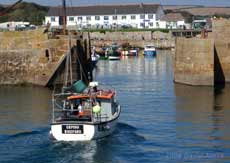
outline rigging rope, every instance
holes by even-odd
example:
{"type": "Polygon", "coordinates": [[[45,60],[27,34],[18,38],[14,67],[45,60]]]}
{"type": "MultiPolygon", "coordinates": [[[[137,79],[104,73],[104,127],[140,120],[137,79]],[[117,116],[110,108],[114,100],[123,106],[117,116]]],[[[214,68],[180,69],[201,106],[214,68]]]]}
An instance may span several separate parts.
{"type": "Polygon", "coordinates": [[[71,39],[71,35],[69,32],[69,44],[70,54],[69,58],[70,56],[69,61],[70,59],[70,66],[69,64],[70,68],[70,74],[71,86],[73,84],[72,71],[72,53],[71,49],[72,47],[71,43],[72,37],[71,39]]]}

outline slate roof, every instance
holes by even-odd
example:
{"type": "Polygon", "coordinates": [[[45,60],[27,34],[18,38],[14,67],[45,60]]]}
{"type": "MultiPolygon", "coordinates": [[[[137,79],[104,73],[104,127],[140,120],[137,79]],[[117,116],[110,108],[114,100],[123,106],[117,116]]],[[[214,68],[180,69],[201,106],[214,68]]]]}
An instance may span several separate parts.
{"type": "MultiPolygon", "coordinates": [[[[107,5],[89,6],[71,7],[67,7],[67,16],[84,15],[112,15],[116,14],[118,15],[127,14],[131,14],[150,13],[156,13],[158,9],[161,6],[158,4],[131,4],[129,5],[107,5]]],[[[48,16],[62,16],[63,14],[62,15],[63,12],[61,7],[51,7],[49,10],[47,17],[48,16]]]]}

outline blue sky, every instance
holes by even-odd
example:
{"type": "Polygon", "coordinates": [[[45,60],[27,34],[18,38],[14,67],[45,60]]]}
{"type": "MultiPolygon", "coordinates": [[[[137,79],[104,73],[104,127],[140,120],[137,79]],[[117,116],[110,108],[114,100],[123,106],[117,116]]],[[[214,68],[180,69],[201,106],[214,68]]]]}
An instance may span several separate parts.
{"type": "MultiPolygon", "coordinates": [[[[230,6],[230,0],[124,0],[126,1],[122,0],[66,0],[69,5],[73,4],[72,5],[74,6],[79,5],[91,5],[98,4],[96,5],[107,4],[115,4],[134,3],[160,3],[164,5],[197,5],[216,6],[230,6]]],[[[61,5],[61,1],[63,0],[23,0],[29,2],[33,2],[38,3],[44,5],[50,5],[54,6],[61,5]]],[[[15,2],[18,0],[0,0],[0,3],[3,4],[10,4],[15,2]]]]}

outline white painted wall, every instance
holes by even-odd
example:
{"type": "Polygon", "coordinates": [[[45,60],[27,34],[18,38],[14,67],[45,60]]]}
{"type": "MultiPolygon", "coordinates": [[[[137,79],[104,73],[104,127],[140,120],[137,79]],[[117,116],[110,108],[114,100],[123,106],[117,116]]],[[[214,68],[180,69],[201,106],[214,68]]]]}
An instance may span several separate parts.
{"type": "MultiPolygon", "coordinates": [[[[78,28],[97,28],[95,27],[102,28],[107,28],[116,27],[116,25],[121,26],[125,25],[130,26],[134,28],[151,28],[151,29],[155,28],[159,28],[166,29],[166,28],[173,29],[179,28],[185,25],[187,26],[184,20],[182,21],[173,22],[169,22],[157,20],[157,16],[156,14],[152,14],[154,18],[149,19],[148,15],[151,15],[151,13],[147,14],[146,13],[144,19],[140,18],[142,14],[137,14],[119,15],[115,15],[117,16],[117,20],[113,20],[113,16],[116,16],[114,15],[96,15],[100,17],[100,20],[96,20],[95,17],[97,16],[67,16],[67,26],[70,26],[78,28]],[[104,20],[104,16],[108,16],[109,20],[104,20]],[[131,15],[136,17],[136,19],[131,19],[131,15]],[[122,16],[126,16],[126,19],[122,19],[122,16]],[[87,17],[91,17],[91,20],[87,20],[87,17]],[[82,20],[79,20],[78,17],[82,17],[82,20]],[[72,17],[72,20],[70,20],[70,17],[72,17]],[[140,25],[142,24],[143,26],[140,25]]],[[[45,19],[45,24],[50,23],[52,27],[56,27],[59,26],[59,18],[58,16],[52,17],[46,16],[45,19]]]]}
{"type": "Polygon", "coordinates": [[[183,28],[184,24],[187,28],[187,26],[184,20],[180,21],[172,22],[171,21],[167,22],[169,21],[159,21],[160,27],[160,28],[167,29],[174,29],[183,28]]]}
{"type": "MultiPolygon", "coordinates": [[[[145,15],[144,19],[141,19],[141,15],[143,14],[137,14],[117,15],[102,15],[86,16],[82,15],[83,16],[67,16],[67,26],[76,26],[79,28],[81,28],[89,26],[89,25],[94,28],[96,27],[101,28],[103,25],[103,28],[110,28],[115,24],[119,26],[128,25],[126,26],[131,26],[135,28],[158,28],[157,25],[156,14],[152,13],[148,13],[150,14],[145,14],[145,15]],[[104,20],[104,16],[108,16],[109,19],[108,20],[104,20]],[[100,17],[100,20],[96,20],[95,17],[98,16],[100,17]],[[113,16],[117,16],[117,20],[113,20],[113,16]],[[131,19],[131,16],[135,16],[136,19],[131,19]],[[126,19],[122,19],[122,16],[126,16],[126,19]],[[90,17],[91,19],[92,20],[87,20],[87,17],[90,17]],[[149,15],[152,15],[153,17],[149,19],[149,15]],[[78,19],[78,17],[82,17],[82,20],[78,19]],[[72,17],[72,20],[70,20],[70,17],[72,17]],[[142,24],[144,26],[141,26],[141,22],[142,24]]],[[[45,19],[45,24],[50,23],[52,27],[57,26],[59,26],[59,17],[55,16],[49,17],[51,16],[46,16],[45,19]]]]}
{"type": "Polygon", "coordinates": [[[184,26],[185,25],[185,21],[184,20],[182,21],[177,21],[177,26],[179,29],[180,26],[184,26]]]}
{"type": "Polygon", "coordinates": [[[72,26],[76,26],[77,22],[77,18],[73,16],[67,16],[67,25],[72,26]],[[71,21],[70,19],[71,17],[71,21]],[[72,19],[73,17],[73,21],[72,19]]]}
{"type": "Polygon", "coordinates": [[[158,21],[159,25],[159,28],[166,29],[166,23],[168,22],[164,21],[158,21]]]}
{"type": "Polygon", "coordinates": [[[52,17],[46,16],[45,19],[45,24],[46,26],[49,22],[51,26],[59,26],[59,17],[57,16],[50,16],[52,17]]]}

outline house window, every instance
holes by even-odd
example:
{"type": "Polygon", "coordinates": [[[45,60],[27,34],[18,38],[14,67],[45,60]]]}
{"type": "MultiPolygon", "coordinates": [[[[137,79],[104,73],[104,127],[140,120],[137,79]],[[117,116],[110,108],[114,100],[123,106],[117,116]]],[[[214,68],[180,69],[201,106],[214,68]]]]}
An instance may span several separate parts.
{"type": "Polygon", "coordinates": [[[117,20],[117,16],[113,16],[113,20],[117,20]]]}
{"type": "Polygon", "coordinates": [[[156,25],[158,29],[159,27],[159,22],[156,22],[156,25]]]}
{"type": "Polygon", "coordinates": [[[74,21],[74,17],[69,17],[69,21],[74,21]]]}
{"type": "Polygon", "coordinates": [[[131,19],[133,20],[137,18],[136,17],[135,15],[131,15],[131,19]]]}
{"type": "Polygon", "coordinates": [[[87,16],[86,19],[87,20],[91,20],[91,16],[87,16]]]}
{"type": "Polygon", "coordinates": [[[55,17],[51,17],[51,22],[55,22],[55,20],[56,22],[55,17]]]}
{"type": "Polygon", "coordinates": [[[109,16],[104,16],[104,20],[109,20],[109,16]]]}
{"type": "Polygon", "coordinates": [[[145,15],[143,14],[141,14],[140,17],[140,19],[145,19],[145,15]]]}
{"type": "Polygon", "coordinates": [[[148,24],[150,25],[148,26],[153,27],[153,23],[152,22],[148,24]]]}
{"type": "Polygon", "coordinates": [[[148,19],[153,19],[153,14],[149,14],[148,17],[148,19]]]}
{"type": "Polygon", "coordinates": [[[78,18],[78,21],[82,20],[82,17],[80,15],[78,18]]]}
{"type": "Polygon", "coordinates": [[[143,27],[145,26],[145,23],[140,23],[140,26],[143,27]]]}
{"type": "Polygon", "coordinates": [[[125,20],[126,18],[127,17],[123,15],[122,18],[122,20],[125,20]]]}
{"type": "Polygon", "coordinates": [[[95,16],[95,20],[100,20],[100,16],[95,16]]]}

